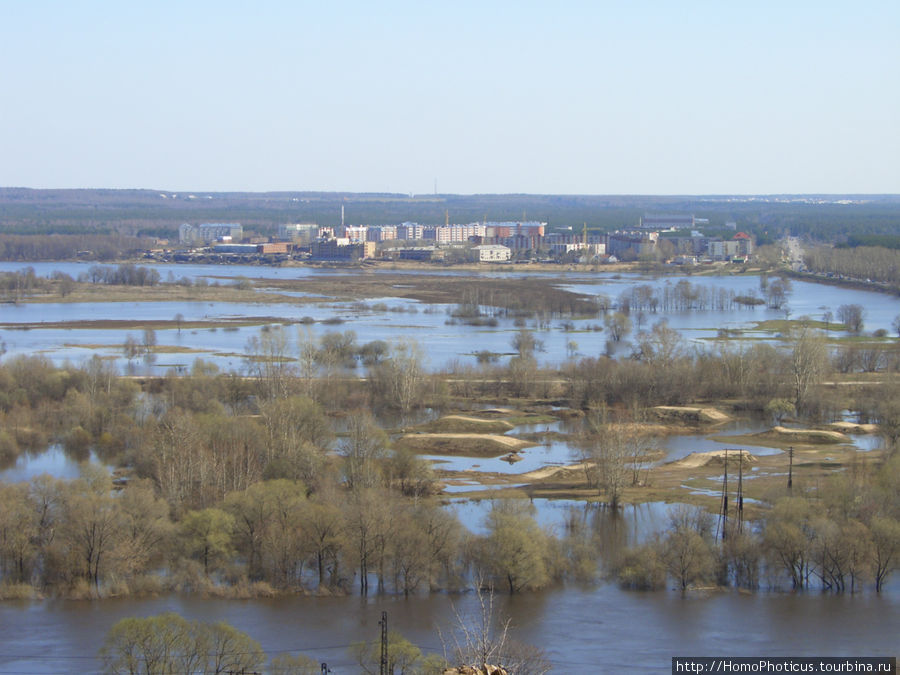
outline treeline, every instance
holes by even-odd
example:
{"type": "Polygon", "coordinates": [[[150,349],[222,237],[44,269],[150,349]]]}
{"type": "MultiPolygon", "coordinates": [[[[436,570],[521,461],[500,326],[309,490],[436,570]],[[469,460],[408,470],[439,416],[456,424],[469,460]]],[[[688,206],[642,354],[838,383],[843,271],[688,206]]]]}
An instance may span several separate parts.
{"type": "Polygon", "coordinates": [[[844,241],[849,231],[859,234],[895,234],[899,206],[895,196],[865,196],[866,203],[843,204],[789,202],[784,199],[756,200],[674,196],[537,195],[410,195],[382,193],[300,192],[257,193],[176,193],[151,190],[35,190],[0,187],[0,219],[9,233],[72,233],[79,228],[125,234],[175,237],[182,222],[240,222],[264,234],[273,234],[278,224],[290,222],[315,222],[324,226],[340,225],[342,204],[349,224],[376,224],[405,222],[442,223],[448,210],[452,222],[540,220],[548,222],[551,228],[571,228],[577,232],[584,224],[609,230],[634,227],[645,213],[682,213],[707,218],[714,229],[734,220],[739,229],[755,234],[761,244],[791,233],[829,242],[844,241]]]}
{"type": "Polygon", "coordinates": [[[756,205],[759,215],[759,223],[769,229],[779,231],[779,237],[783,234],[805,237],[822,242],[833,243],[845,241],[850,233],[857,235],[896,235],[898,205],[895,198],[890,195],[880,199],[866,198],[866,203],[848,204],[799,204],[793,203],[756,205]]]}
{"type": "MultiPolygon", "coordinates": [[[[784,304],[791,290],[789,280],[785,278],[769,279],[763,275],[760,284],[760,294],[754,291],[741,295],[732,290],[716,285],[695,284],[685,279],[658,287],[648,284],[640,284],[620,293],[615,307],[627,314],[633,311],[651,313],[673,311],[731,311],[738,307],[753,307],[764,304],[773,309],[780,309],[784,304]]],[[[610,302],[601,300],[601,306],[608,306],[610,302]]]]}
{"type": "MultiPolygon", "coordinates": [[[[16,301],[25,300],[29,295],[57,293],[63,297],[68,296],[76,287],[76,283],[135,286],[155,286],[161,283],[176,284],[180,286],[191,286],[204,287],[210,284],[203,276],[193,280],[185,276],[176,278],[171,270],[164,281],[156,269],[125,262],[116,266],[93,265],[74,279],[70,274],[57,270],[45,277],[38,276],[33,267],[28,266],[12,272],[0,272],[0,291],[4,291],[5,299],[16,301]]],[[[234,282],[235,286],[241,288],[252,288],[252,283],[242,278],[234,282]]],[[[217,286],[219,281],[214,281],[212,285],[217,286]]]]}
{"type": "Polygon", "coordinates": [[[853,592],[870,583],[878,592],[882,590],[889,575],[900,566],[900,500],[893,480],[900,468],[900,456],[896,455],[879,466],[852,464],[847,472],[831,476],[824,485],[815,490],[788,490],[758,522],[723,521],[700,509],[684,507],[674,510],[667,530],[657,534],[649,543],[625,549],[610,565],[611,572],[623,586],[638,589],[663,588],[671,578],[684,590],[692,586],[727,585],[751,589],[763,586],[798,589],[815,588],[835,592],[853,592]]]}
{"type": "Polygon", "coordinates": [[[862,246],[875,247],[881,247],[895,250],[900,249],[900,236],[891,234],[873,235],[850,234],[847,238],[846,242],[840,242],[834,245],[837,248],[854,248],[862,246]]]}
{"type": "Polygon", "coordinates": [[[900,250],[892,249],[879,246],[861,246],[853,248],[837,248],[822,246],[808,249],[804,255],[804,262],[812,273],[838,275],[860,280],[871,280],[895,286],[900,285],[900,250]]]}
{"type": "MultiPolygon", "coordinates": [[[[0,291],[4,300],[18,302],[38,294],[46,295],[57,292],[61,297],[69,296],[76,287],[76,282],[112,285],[145,286],[155,286],[161,282],[160,274],[154,269],[127,263],[115,267],[95,265],[91,266],[88,271],[80,274],[77,279],[64,272],[54,271],[47,277],[38,277],[33,267],[25,267],[17,271],[0,273],[0,291]]],[[[192,285],[190,280],[185,278],[176,281],[172,276],[171,283],[192,285]]]]}
{"type": "Polygon", "coordinates": [[[0,260],[16,262],[28,262],[54,260],[69,260],[80,258],[104,261],[132,257],[138,252],[155,247],[155,240],[141,237],[121,235],[117,233],[103,234],[39,234],[32,235],[0,233],[0,260]]]}
{"type": "Polygon", "coordinates": [[[110,267],[94,265],[90,267],[88,271],[79,275],[78,281],[111,285],[142,286],[154,286],[160,283],[161,277],[156,269],[126,263],[114,267],[110,267]]]}

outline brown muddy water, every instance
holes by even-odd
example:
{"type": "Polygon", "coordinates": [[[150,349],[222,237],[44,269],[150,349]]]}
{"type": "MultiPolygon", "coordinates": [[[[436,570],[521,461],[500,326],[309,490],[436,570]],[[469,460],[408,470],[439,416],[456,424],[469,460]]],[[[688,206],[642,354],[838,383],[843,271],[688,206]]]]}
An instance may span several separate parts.
{"type": "MultiPolygon", "coordinates": [[[[846,595],[718,592],[683,595],[673,591],[643,593],[624,591],[609,583],[593,587],[572,586],[516,596],[498,596],[495,606],[512,620],[515,638],[544,647],[556,673],[669,673],[673,655],[820,656],[896,655],[900,646],[900,589],[895,582],[887,593],[846,595]]],[[[93,673],[103,668],[95,656],[107,630],[120,618],[172,611],[203,621],[226,621],[256,638],[270,656],[284,651],[302,653],[327,664],[335,674],[359,672],[346,648],[353,642],[378,638],[380,612],[387,611],[389,624],[428,652],[453,648],[454,612],[469,615],[476,610],[476,600],[471,593],[459,595],[436,594],[411,597],[292,598],[240,601],[173,596],[140,600],[0,602],[0,673],[93,673]]]]}

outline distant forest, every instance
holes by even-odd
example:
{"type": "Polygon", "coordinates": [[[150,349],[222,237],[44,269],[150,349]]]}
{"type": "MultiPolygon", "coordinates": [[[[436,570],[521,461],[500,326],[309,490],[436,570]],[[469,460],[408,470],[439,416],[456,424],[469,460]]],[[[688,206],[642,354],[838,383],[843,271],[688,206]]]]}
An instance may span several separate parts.
{"type": "Polygon", "coordinates": [[[711,196],[598,196],[576,195],[412,195],[372,193],[275,192],[269,193],[187,193],[151,190],[39,190],[24,188],[0,188],[0,235],[107,235],[172,238],[183,222],[241,222],[246,230],[262,235],[273,234],[279,224],[290,222],[314,222],[324,226],[340,225],[342,205],[346,224],[388,224],[409,221],[426,224],[443,223],[448,216],[451,222],[538,220],[548,222],[550,230],[587,227],[611,230],[636,226],[643,214],[689,214],[708,219],[710,230],[720,230],[729,220],[756,236],[759,243],[768,243],[789,233],[825,242],[853,246],[858,242],[872,245],[872,238],[894,239],[900,235],[900,195],[829,195],[745,197],[711,196]]]}

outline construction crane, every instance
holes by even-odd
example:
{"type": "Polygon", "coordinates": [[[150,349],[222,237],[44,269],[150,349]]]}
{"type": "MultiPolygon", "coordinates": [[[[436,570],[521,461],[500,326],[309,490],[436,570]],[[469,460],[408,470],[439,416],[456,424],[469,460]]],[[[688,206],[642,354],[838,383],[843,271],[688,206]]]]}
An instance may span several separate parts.
{"type": "Polygon", "coordinates": [[[585,247],[587,246],[587,239],[589,231],[594,232],[594,231],[601,232],[606,232],[605,228],[596,227],[588,228],[585,222],[583,228],[582,236],[583,240],[582,242],[585,247]]]}

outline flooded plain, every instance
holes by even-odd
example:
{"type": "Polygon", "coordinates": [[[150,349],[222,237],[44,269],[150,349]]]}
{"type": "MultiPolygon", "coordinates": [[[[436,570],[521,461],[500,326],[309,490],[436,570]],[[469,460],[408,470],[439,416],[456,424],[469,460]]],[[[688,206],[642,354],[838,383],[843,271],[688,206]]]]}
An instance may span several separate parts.
{"type": "MultiPolygon", "coordinates": [[[[690,593],[625,591],[610,583],[560,586],[533,593],[497,597],[499,613],[511,617],[516,638],[544,648],[557,673],[670,672],[672,655],[834,656],[895,655],[900,645],[900,584],[896,573],[883,593],[842,594],[715,591],[690,593]]],[[[353,642],[378,638],[381,611],[387,611],[390,625],[426,651],[452,651],[455,613],[471,614],[478,604],[472,594],[423,593],[406,599],[394,596],[301,597],[245,600],[225,600],[174,595],[141,599],[10,601],[0,603],[0,673],[99,672],[96,654],[106,632],[119,618],[175,611],[191,619],[228,622],[257,639],[271,656],[281,652],[304,653],[338,673],[359,672],[346,648],[353,642]]],[[[62,303],[5,305],[0,308],[1,324],[38,324],[42,321],[72,321],[72,327],[0,328],[8,357],[41,352],[57,363],[82,361],[96,354],[116,361],[120,369],[160,374],[173,366],[188,367],[198,355],[225,370],[242,370],[247,340],[259,334],[260,326],[157,330],[157,344],[181,350],[159,353],[155,363],[128,362],[120,348],[129,335],[139,338],[139,330],[78,327],[77,322],[100,319],[169,320],[180,313],[186,322],[258,317],[266,325],[312,319],[307,325],[315,337],[331,330],[354,330],[358,343],[392,339],[401,334],[419,341],[433,371],[455,362],[475,365],[475,351],[486,350],[508,356],[517,324],[501,318],[496,326],[469,326],[451,321],[449,307],[393,298],[368,298],[365,303],[307,302],[262,303],[184,302],[135,303],[62,303]]],[[[878,293],[795,282],[785,310],[748,309],[647,313],[642,320],[645,329],[664,317],[689,340],[701,342],[715,337],[721,328],[745,328],[759,321],[807,315],[817,319],[844,304],[863,304],[867,331],[890,327],[900,308],[897,298],[878,293]]],[[[596,505],[577,501],[534,499],[534,514],[540,525],[562,536],[567,521],[577,517],[600,535],[602,553],[646,539],[665,526],[671,506],[660,502],[628,506],[616,517],[596,505]]],[[[578,461],[578,447],[557,437],[559,423],[515,428],[510,434],[548,434],[520,452],[522,460],[512,465],[498,458],[432,457],[444,469],[503,473],[515,485],[515,474],[578,461]]],[[[604,352],[607,335],[594,329],[602,317],[530,324],[546,349],[538,355],[543,364],[559,364],[571,355],[596,356],[604,352]]],[[[162,276],[219,279],[225,284],[238,277],[292,279],[344,272],[314,269],[182,265],[157,267],[162,276]]],[[[52,446],[44,453],[25,453],[12,466],[0,467],[0,481],[23,481],[45,472],[64,479],[77,476],[80,458],[68,456],[60,446],[52,446]]],[[[669,436],[659,441],[666,461],[730,446],[726,436],[758,432],[763,426],[744,421],[712,433],[669,436]]],[[[648,279],[637,275],[577,274],[552,274],[573,291],[614,298],[636,284],[676,284],[682,277],[648,279]]],[[[466,498],[464,484],[445,496],[448,505],[473,532],[482,532],[491,501],[466,498]]],[[[760,289],[757,277],[687,277],[692,283],[746,294],[760,289]]],[[[60,270],[76,276],[90,266],[72,263],[31,264],[41,276],[60,270]]],[[[853,441],[862,452],[879,446],[876,437],[857,436],[853,441]]],[[[753,454],[781,452],[778,448],[753,447],[753,454]]],[[[26,267],[3,263],[0,272],[26,267]]]]}
{"type": "MultiPolygon", "coordinates": [[[[315,339],[327,332],[353,330],[359,344],[377,340],[391,341],[401,335],[420,343],[430,370],[444,369],[452,364],[477,365],[476,352],[493,352],[501,364],[512,352],[511,341],[523,323],[498,317],[496,325],[469,326],[450,317],[454,305],[425,303],[403,298],[367,298],[362,302],[308,301],[286,297],[284,302],[201,302],[197,301],[54,303],[5,304],[0,309],[0,340],[6,344],[7,355],[42,353],[59,365],[67,360],[77,363],[95,354],[141,374],[164,374],[170,367],[187,368],[198,357],[214,362],[222,370],[242,370],[248,342],[264,326],[301,323],[315,339]],[[100,328],[78,324],[91,321],[170,321],[180,315],[185,323],[206,322],[210,327],[182,329],[173,326],[155,331],[159,350],[153,363],[127,360],[122,349],[128,336],[140,340],[142,329],[100,328]],[[237,319],[248,320],[256,325],[224,325],[237,319]],[[52,321],[54,325],[43,329],[39,324],[52,321]]],[[[650,311],[632,312],[633,334],[663,319],[690,341],[700,343],[713,339],[723,330],[746,330],[763,321],[806,316],[820,320],[843,304],[861,304],[865,309],[865,330],[892,329],[891,323],[900,312],[900,300],[888,294],[795,281],[782,310],[737,306],[721,310],[650,311]]],[[[747,275],[649,278],[636,274],[561,272],[544,276],[559,280],[560,287],[593,297],[604,297],[614,301],[638,285],[661,289],[686,281],[713,294],[720,292],[760,296],[760,278],[747,275]]],[[[543,347],[536,356],[543,365],[555,366],[572,357],[597,356],[606,352],[608,336],[601,316],[585,318],[550,318],[526,320],[523,326],[534,330],[543,347]]],[[[210,265],[155,265],[162,279],[186,277],[229,285],[242,277],[258,279],[260,291],[266,291],[263,279],[296,280],[344,273],[338,270],[210,265]]],[[[75,277],[90,267],[79,263],[43,263],[32,265],[40,277],[61,269],[75,277]]],[[[465,273],[514,279],[527,276],[522,272],[465,273]]],[[[1,263],[0,271],[22,270],[22,264],[1,263]]],[[[289,344],[296,344],[297,326],[288,327],[289,344]]],[[[618,353],[628,354],[628,344],[619,346],[618,353]]],[[[464,273],[443,270],[435,275],[464,273]]]]}

